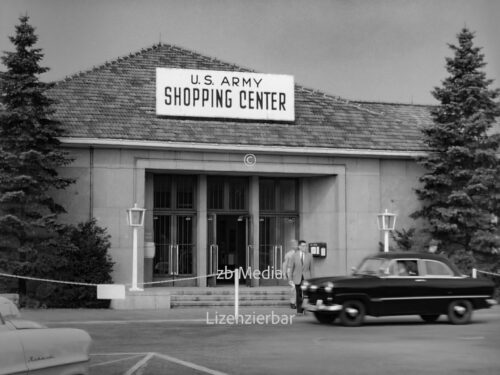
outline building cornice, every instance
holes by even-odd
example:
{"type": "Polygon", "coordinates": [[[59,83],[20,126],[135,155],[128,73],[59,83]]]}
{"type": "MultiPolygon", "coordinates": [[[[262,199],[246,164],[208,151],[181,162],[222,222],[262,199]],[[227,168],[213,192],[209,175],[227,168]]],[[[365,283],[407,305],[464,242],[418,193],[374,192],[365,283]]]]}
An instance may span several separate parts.
{"type": "Polygon", "coordinates": [[[351,149],[347,148],[303,147],[279,146],[225,144],[174,142],[100,138],[91,138],[61,137],[60,140],[63,146],[78,147],[111,148],[119,148],[161,150],[212,152],[234,153],[239,152],[254,153],[277,154],[302,155],[321,156],[353,157],[374,158],[392,158],[413,159],[427,155],[425,151],[386,150],[370,149],[351,149]]]}

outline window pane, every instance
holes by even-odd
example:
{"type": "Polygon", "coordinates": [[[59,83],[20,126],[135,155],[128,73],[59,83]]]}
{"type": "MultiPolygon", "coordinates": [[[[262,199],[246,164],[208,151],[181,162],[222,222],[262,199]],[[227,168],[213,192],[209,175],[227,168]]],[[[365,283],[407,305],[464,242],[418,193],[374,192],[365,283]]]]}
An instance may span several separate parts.
{"type": "Polygon", "coordinates": [[[189,216],[177,216],[177,239],[178,253],[176,259],[173,260],[178,262],[178,268],[179,274],[191,274],[193,266],[193,217],[189,216]]]}
{"type": "Polygon", "coordinates": [[[155,253],[153,270],[154,274],[168,274],[170,265],[169,262],[169,256],[170,246],[172,242],[170,224],[171,226],[171,217],[169,216],[159,215],[154,217],[154,231],[155,253]]]}
{"type": "Polygon", "coordinates": [[[453,272],[450,270],[448,266],[440,262],[436,261],[425,261],[426,270],[426,274],[432,276],[452,276],[453,272]]]}
{"type": "Polygon", "coordinates": [[[259,186],[259,193],[260,209],[264,211],[274,211],[276,207],[275,202],[275,183],[273,180],[269,180],[261,179],[259,186]]]}
{"type": "Polygon", "coordinates": [[[400,276],[418,276],[418,265],[416,260],[398,260],[397,262],[393,263],[390,267],[389,271],[391,275],[400,276]]]}
{"type": "Polygon", "coordinates": [[[177,176],[177,208],[182,209],[194,209],[194,180],[192,176],[177,176]]]}
{"type": "Polygon", "coordinates": [[[172,181],[170,176],[158,175],[154,175],[154,208],[171,208],[171,183],[172,181]]]}
{"type": "Polygon", "coordinates": [[[246,208],[246,204],[245,183],[242,181],[233,181],[229,180],[229,209],[242,210],[246,208]]]}
{"type": "Polygon", "coordinates": [[[224,209],[224,180],[220,178],[209,177],[207,181],[207,201],[208,209],[224,209]]]}
{"type": "Polygon", "coordinates": [[[280,180],[280,190],[281,206],[282,210],[287,211],[292,211],[296,210],[296,180],[280,180]]]}
{"type": "Polygon", "coordinates": [[[276,225],[276,217],[260,217],[259,224],[260,228],[259,233],[259,267],[261,271],[265,270],[272,265],[273,248],[276,244],[277,240],[276,225]]]}

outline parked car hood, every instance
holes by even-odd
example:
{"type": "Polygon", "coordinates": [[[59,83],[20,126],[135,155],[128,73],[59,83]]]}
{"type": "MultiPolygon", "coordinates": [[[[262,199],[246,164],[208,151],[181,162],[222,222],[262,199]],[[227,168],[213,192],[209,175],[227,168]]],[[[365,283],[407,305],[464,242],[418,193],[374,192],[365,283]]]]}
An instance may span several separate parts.
{"type": "Polygon", "coordinates": [[[8,319],[6,323],[9,324],[18,330],[29,329],[46,329],[47,327],[42,324],[35,322],[26,320],[16,319],[8,319]]]}

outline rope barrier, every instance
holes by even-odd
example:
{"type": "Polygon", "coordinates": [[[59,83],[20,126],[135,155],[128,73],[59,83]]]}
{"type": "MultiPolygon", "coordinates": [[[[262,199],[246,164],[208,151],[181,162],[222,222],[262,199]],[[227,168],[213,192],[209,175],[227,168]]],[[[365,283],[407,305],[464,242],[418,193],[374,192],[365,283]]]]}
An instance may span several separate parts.
{"type": "Polygon", "coordinates": [[[93,286],[97,287],[98,284],[91,283],[77,282],[67,281],[48,279],[39,278],[26,276],[14,275],[10,274],[0,273],[0,276],[14,278],[29,280],[35,281],[39,281],[53,283],[68,284],[84,286],[93,286]]]}
{"type": "MultiPolygon", "coordinates": [[[[149,282],[138,283],[138,285],[151,285],[163,283],[174,282],[180,281],[191,280],[207,277],[221,276],[224,275],[230,274],[234,274],[235,271],[227,270],[225,272],[221,272],[207,275],[197,276],[187,278],[169,279],[157,281],[149,282]]],[[[132,284],[124,284],[127,285],[127,286],[132,284]]]]}
{"type": "MultiPolygon", "coordinates": [[[[22,279],[34,281],[53,283],[57,283],[71,285],[88,286],[92,286],[96,287],[103,284],[90,283],[69,281],[50,279],[39,278],[35,277],[15,275],[3,273],[0,273],[0,277],[5,277],[22,279]]],[[[167,283],[171,283],[181,281],[192,280],[217,276],[223,276],[235,274],[235,270],[225,270],[227,271],[205,275],[183,278],[159,280],[150,282],[144,282],[136,284],[138,285],[151,285],[167,283]]],[[[500,274],[492,272],[479,270],[480,269],[473,269],[473,277],[476,277],[475,273],[480,273],[495,276],[500,276],[500,274]]],[[[125,286],[131,286],[131,283],[126,283],[125,286]]]]}
{"type": "MultiPolygon", "coordinates": [[[[10,274],[0,273],[0,276],[14,278],[36,281],[52,283],[56,283],[73,285],[86,286],[92,286],[96,287],[101,284],[89,283],[68,281],[49,279],[39,278],[27,276],[14,275],[10,274]]],[[[212,274],[192,277],[185,278],[171,279],[161,280],[157,281],[149,282],[138,283],[138,285],[151,285],[165,283],[183,281],[187,280],[191,280],[208,277],[221,276],[229,275],[234,274],[235,271],[227,270],[224,272],[220,272],[212,274]]],[[[131,283],[128,283],[124,286],[131,286],[131,283]]],[[[113,285],[112,283],[108,285],[113,285]]]]}
{"type": "Polygon", "coordinates": [[[477,270],[476,268],[476,272],[495,276],[500,276],[500,274],[487,271],[477,270]]]}

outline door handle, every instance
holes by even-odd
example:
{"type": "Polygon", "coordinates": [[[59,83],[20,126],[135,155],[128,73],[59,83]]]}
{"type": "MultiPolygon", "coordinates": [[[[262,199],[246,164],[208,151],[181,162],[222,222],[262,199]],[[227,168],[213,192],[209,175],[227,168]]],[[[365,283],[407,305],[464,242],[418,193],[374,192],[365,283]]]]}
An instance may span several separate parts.
{"type": "Polygon", "coordinates": [[[213,273],[213,263],[212,259],[213,245],[210,245],[209,250],[209,268],[208,273],[211,274],[213,273]]]}
{"type": "Polygon", "coordinates": [[[173,246],[171,245],[169,245],[169,263],[169,274],[172,275],[173,273],[173,246]]]}
{"type": "Polygon", "coordinates": [[[218,246],[214,244],[212,244],[211,246],[210,244],[209,255],[209,274],[214,274],[212,273],[217,272],[217,260],[218,250],[218,246]]]}
{"type": "Polygon", "coordinates": [[[428,280],[424,279],[415,279],[416,282],[425,282],[428,280]]]}
{"type": "Polygon", "coordinates": [[[248,245],[246,251],[246,266],[248,270],[250,267],[250,256],[252,245],[248,245]]]}
{"type": "Polygon", "coordinates": [[[175,245],[174,247],[175,251],[175,260],[176,270],[175,275],[178,275],[179,273],[179,245],[175,245]]]}
{"type": "Polygon", "coordinates": [[[215,245],[215,267],[217,273],[219,269],[219,260],[218,256],[219,252],[218,245],[215,245]]]}
{"type": "Polygon", "coordinates": [[[282,245],[278,245],[277,248],[278,249],[279,249],[278,263],[278,267],[274,269],[277,270],[275,269],[279,268],[280,271],[282,271],[283,257],[283,250],[282,245]]]}

